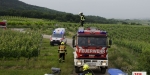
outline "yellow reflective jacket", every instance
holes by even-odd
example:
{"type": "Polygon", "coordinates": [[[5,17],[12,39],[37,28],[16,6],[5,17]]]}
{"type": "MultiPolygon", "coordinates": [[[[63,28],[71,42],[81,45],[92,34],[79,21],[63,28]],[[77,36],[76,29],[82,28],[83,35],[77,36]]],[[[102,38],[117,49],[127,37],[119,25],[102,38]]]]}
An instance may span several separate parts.
{"type": "Polygon", "coordinates": [[[65,50],[66,46],[64,45],[60,45],[59,48],[59,53],[65,53],[65,50]]]}
{"type": "Polygon", "coordinates": [[[85,18],[82,14],[81,16],[81,21],[84,21],[85,19],[85,18]]]}

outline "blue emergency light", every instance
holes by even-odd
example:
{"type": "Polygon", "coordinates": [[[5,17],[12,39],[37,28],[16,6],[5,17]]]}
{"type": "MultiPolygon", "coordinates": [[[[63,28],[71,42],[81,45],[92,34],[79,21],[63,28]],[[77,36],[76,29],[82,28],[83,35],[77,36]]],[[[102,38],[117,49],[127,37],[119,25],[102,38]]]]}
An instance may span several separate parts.
{"type": "Polygon", "coordinates": [[[111,68],[109,70],[108,68],[108,73],[111,75],[126,75],[126,73],[125,73],[119,69],[111,68]]]}
{"type": "MultiPolygon", "coordinates": [[[[63,29],[60,33],[60,34],[64,34],[64,33],[63,29]]],[[[54,29],[53,33],[55,34],[56,32],[54,29]]]]}
{"type": "Polygon", "coordinates": [[[59,34],[63,34],[63,30],[62,32],[59,34]]]}
{"type": "Polygon", "coordinates": [[[53,33],[56,33],[54,30],[53,33]]]}
{"type": "Polygon", "coordinates": [[[78,30],[78,33],[84,33],[84,30],[78,30]]]}
{"type": "Polygon", "coordinates": [[[62,29],[61,34],[64,34],[64,31],[62,29]]]}
{"type": "Polygon", "coordinates": [[[104,31],[100,31],[100,34],[106,34],[108,32],[104,31]]]}

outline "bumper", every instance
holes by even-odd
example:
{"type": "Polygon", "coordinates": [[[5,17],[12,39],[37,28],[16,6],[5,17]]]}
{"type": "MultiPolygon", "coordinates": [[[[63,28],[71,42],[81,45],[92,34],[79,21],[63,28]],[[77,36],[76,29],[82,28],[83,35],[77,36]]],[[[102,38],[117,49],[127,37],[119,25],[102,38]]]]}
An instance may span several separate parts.
{"type": "Polygon", "coordinates": [[[60,44],[62,42],[58,40],[54,40],[49,42],[52,44],[60,44]]]}
{"type": "Polygon", "coordinates": [[[85,64],[88,64],[90,68],[94,68],[98,67],[107,68],[108,66],[108,60],[97,60],[93,59],[95,60],[87,59],[74,59],[74,65],[77,67],[81,67],[85,64]]]}

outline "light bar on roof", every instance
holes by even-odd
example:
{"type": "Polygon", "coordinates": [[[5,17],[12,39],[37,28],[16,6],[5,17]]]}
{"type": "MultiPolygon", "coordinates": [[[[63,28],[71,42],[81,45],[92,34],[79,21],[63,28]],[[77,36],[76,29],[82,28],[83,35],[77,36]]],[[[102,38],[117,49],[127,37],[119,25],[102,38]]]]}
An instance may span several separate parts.
{"type": "Polygon", "coordinates": [[[78,33],[84,33],[84,30],[78,30],[78,33]]]}
{"type": "Polygon", "coordinates": [[[54,30],[53,33],[56,33],[54,30]]]}
{"type": "Polygon", "coordinates": [[[65,31],[64,30],[56,29],[52,32],[55,34],[64,34],[65,31]]]}
{"type": "Polygon", "coordinates": [[[78,29],[78,33],[84,33],[84,29],[85,28],[81,27],[78,29]]]}
{"type": "Polygon", "coordinates": [[[108,32],[104,31],[100,31],[100,34],[106,34],[108,32]]]}
{"type": "Polygon", "coordinates": [[[59,34],[63,34],[63,30],[62,32],[59,34]]]}

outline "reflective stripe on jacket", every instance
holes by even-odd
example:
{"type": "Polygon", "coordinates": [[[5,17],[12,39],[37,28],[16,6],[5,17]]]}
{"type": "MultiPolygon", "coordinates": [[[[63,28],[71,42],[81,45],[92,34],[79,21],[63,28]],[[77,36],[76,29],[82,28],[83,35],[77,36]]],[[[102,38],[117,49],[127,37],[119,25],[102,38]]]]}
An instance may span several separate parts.
{"type": "Polygon", "coordinates": [[[59,53],[65,53],[65,50],[66,46],[64,45],[60,45],[59,48],[59,53]]]}
{"type": "Polygon", "coordinates": [[[84,21],[85,20],[84,16],[81,16],[81,21],[84,21]]]}

